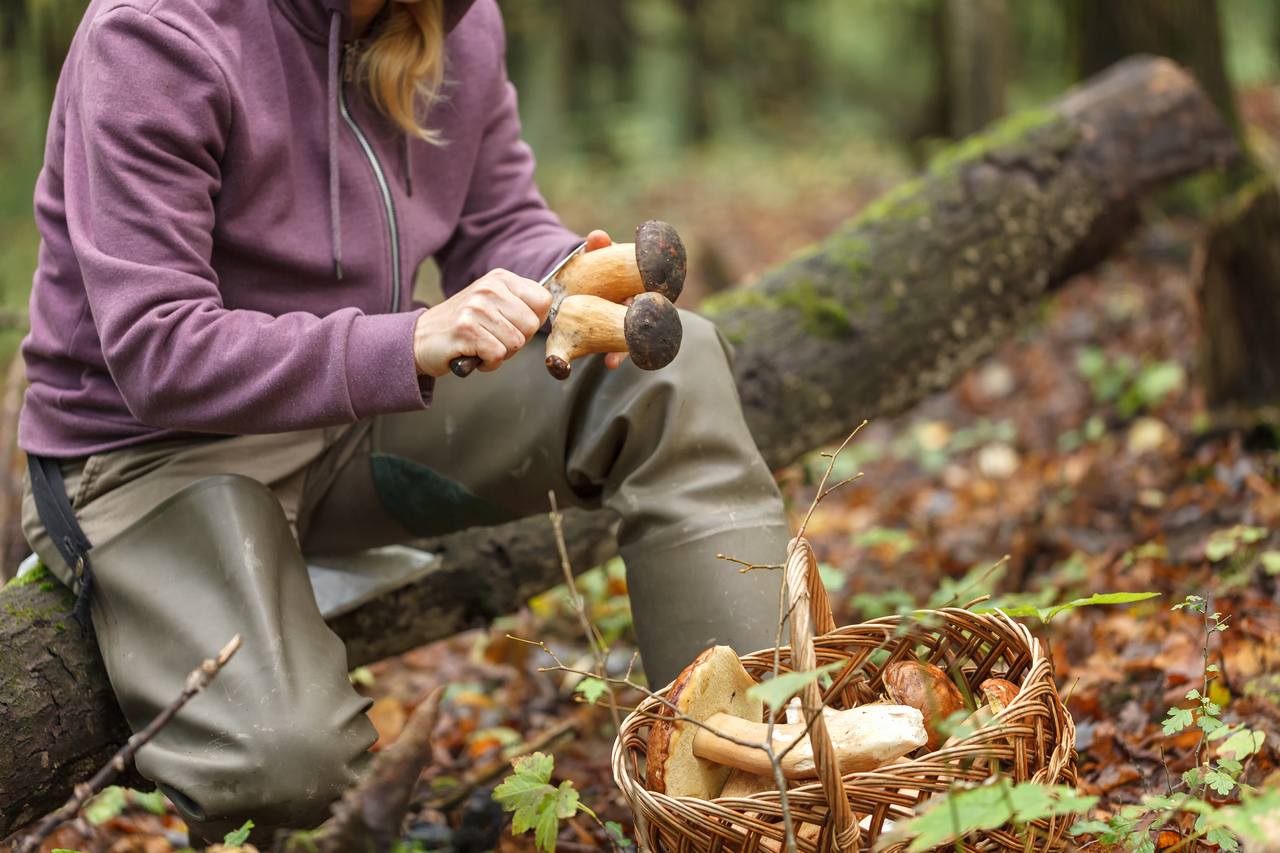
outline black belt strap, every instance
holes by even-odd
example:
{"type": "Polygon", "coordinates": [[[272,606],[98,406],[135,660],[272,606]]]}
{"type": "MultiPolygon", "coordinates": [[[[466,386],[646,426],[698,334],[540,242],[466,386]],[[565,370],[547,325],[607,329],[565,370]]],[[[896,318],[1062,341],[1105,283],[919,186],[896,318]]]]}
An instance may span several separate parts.
{"type": "Polygon", "coordinates": [[[92,630],[89,607],[92,584],[88,553],[92,547],[77,520],[66,491],[58,459],[28,454],[29,472],[34,500],[40,519],[67,565],[73,569],[79,585],[79,589],[73,614],[85,637],[90,637],[92,630]]]}

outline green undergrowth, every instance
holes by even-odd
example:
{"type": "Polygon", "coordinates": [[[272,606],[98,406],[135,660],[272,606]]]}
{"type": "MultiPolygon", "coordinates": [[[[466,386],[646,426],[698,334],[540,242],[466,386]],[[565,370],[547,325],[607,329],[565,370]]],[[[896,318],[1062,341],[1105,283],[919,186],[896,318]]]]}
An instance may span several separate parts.
{"type": "Polygon", "coordinates": [[[51,582],[52,576],[48,569],[42,564],[38,563],[35,568],[14,578],[4,585],[3,589],[8,589],[31,585],[42,582],[51,582]]]}

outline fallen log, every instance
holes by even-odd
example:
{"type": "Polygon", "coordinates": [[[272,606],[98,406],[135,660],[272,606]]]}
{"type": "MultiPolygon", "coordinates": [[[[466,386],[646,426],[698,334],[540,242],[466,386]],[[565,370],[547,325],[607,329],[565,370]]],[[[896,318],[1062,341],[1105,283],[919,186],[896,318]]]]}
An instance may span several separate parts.
{"type": "MultiPolygon", "coordinates": [[[[1137,205],[1143,191],[1239,156],[1231,134],[1188,74],[1167,60],[1139,57],[1125,61],[1044,107],[1019,113],[943,152],[921,177],[889,193],[825,240],[764,274],[753,285],[721,295],[703,308],[737,346],[735,375],[753,435],[771,466],[781,466],[845,433],[862,418],[894,414],[952,383],[1034,314],[1045,291],[1106,256],[1137,220],[1137,205]]],[[[28,578],[0,593],[0,835],[11,832],[63,801],[72,784],[101,763],[127,734],[95,650],[70,619],[71,595],[48,578],[28,578]]],[[[442,555],[441,570],[330,621],[346,642],[352,667],[393,654],[510,612],[529,596],[559,582],[551,528],[545,516],[501,526],[463,532],[421,544],[442,555]]],[[[566,534],[576,569],[590,568],[615,553],[610,513],[568,512],[566,534]]]]}

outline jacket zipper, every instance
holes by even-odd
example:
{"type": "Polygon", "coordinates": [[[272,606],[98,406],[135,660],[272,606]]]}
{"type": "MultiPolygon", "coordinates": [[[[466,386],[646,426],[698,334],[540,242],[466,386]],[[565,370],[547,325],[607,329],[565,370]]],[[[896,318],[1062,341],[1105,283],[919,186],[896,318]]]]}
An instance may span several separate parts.
{"type": "Polygon", "coordinates": [[[344,51],[342,80],[337,87],[339,111],[344,121],[356,137],[365,155],[373,170],[384,205],[390,233],[392,283],[392,298],[389,313],[397,313],[399,309],[401,285],[400,266],[400,254],[396,214],[389,184],[384,171],[369,141],[355,122],[348,109],[345,94],[345,83],[351,80],[351,64],[354,45],[347,44],[344,51]]]}

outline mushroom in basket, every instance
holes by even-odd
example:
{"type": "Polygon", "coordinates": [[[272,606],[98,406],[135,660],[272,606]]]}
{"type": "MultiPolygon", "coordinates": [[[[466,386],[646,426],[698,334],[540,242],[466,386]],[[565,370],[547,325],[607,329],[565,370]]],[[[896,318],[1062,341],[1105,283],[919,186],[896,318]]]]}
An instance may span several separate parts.
{"type": "MultiPolygon", "coordinates": [[[[772,768],[764,750],[733,742],[764,744],[768,731],[761,702],[748,697],[747,692],[756,682],[728,646],[716,646],[703,653],[674,681],[666,697],[681,715],[705,724],[708,728],[677,718],[669,710],[650,727],[647,751],[647,786],[652,792],[709,799],[719,797],[733,768],[771,778],[772,768]]],[[[825,721],[832,740],[841,774],[871,770],[886,764],[925,744],[928,737],[921,712],[908,706],[879,704],[826,713],[825,721]]],[[[781,760],[783,775],[789,779],[813,779],[818,774],[804,723],[774,725],[772,747],[777,755],[798,739],[802,740],[781,760]]]]}

